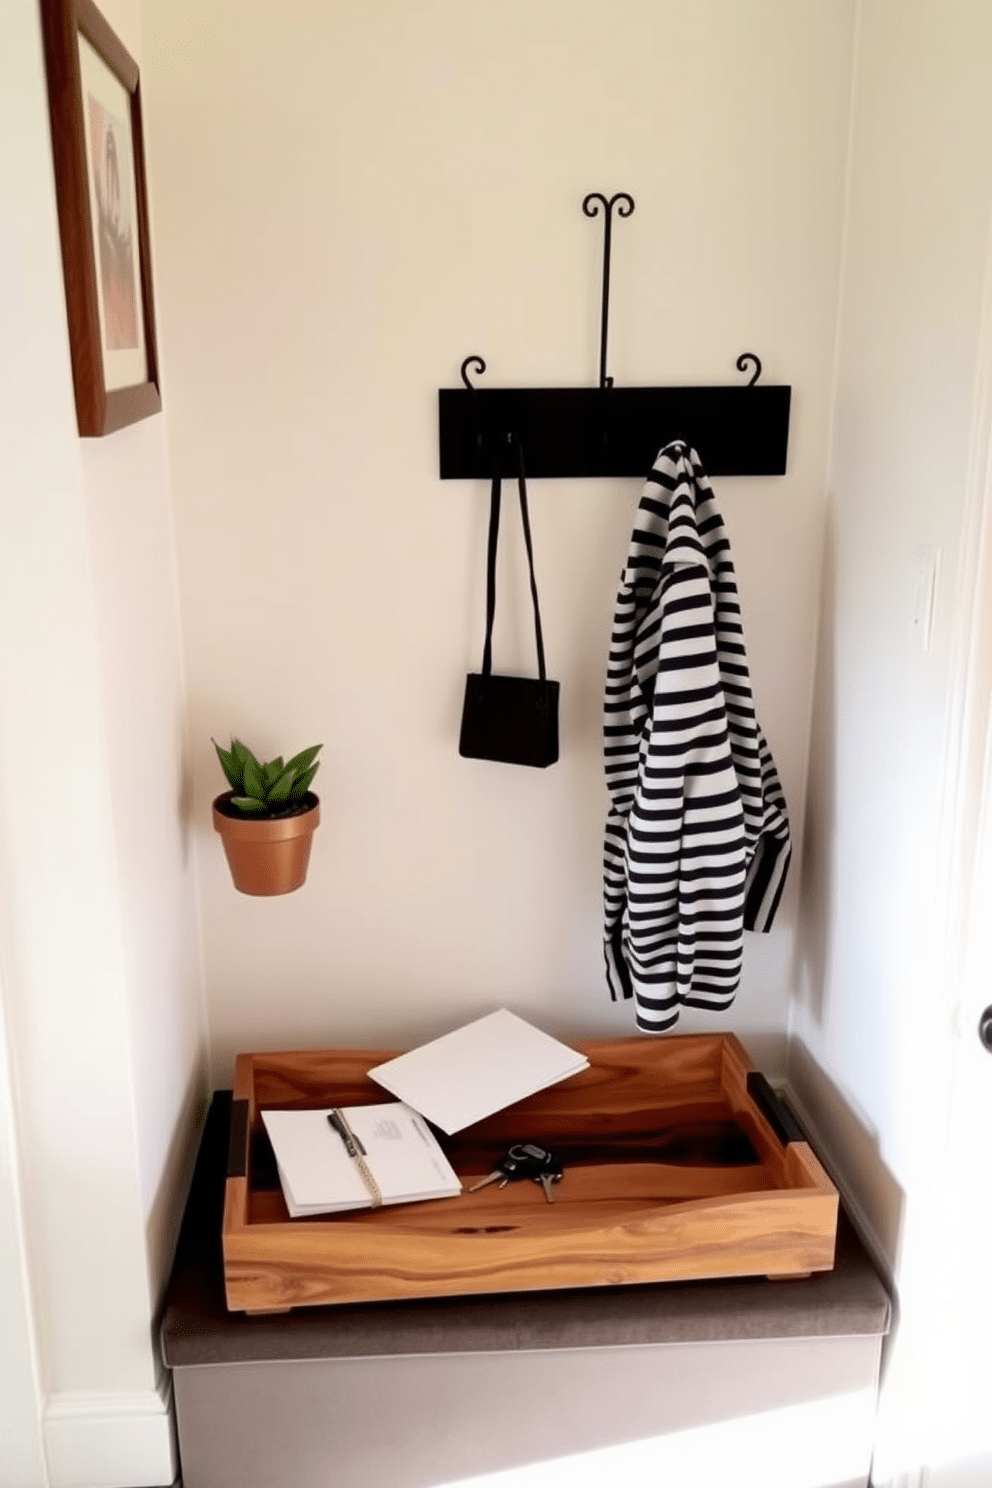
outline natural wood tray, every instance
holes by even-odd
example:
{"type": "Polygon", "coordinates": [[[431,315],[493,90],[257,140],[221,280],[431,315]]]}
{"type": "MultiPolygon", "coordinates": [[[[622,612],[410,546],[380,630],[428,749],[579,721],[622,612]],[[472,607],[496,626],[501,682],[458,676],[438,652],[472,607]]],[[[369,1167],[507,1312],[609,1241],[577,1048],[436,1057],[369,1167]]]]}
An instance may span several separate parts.
{"type": "Polygon", "coordinates": [[[752,1275],[791,1277],[833,1267],[838,1193],[789,1114],[731,1034],[578,1042],[590,1068],[451,1137],[438,1136],[465,1186],[492,1170],[511,1142],[531,1139],[552,1147],[565,1164],[551,1205],[538,1184],[526,1180],[441,1200],[290,1220],[260,1115],[262,1109],[375,1103],[387,1097],[365,1072],[397,1050],[241,1054],[237,1059],[223,1225],[223,1251],[228,1308],[256,1312],[319,1304],[752,1275]]]}

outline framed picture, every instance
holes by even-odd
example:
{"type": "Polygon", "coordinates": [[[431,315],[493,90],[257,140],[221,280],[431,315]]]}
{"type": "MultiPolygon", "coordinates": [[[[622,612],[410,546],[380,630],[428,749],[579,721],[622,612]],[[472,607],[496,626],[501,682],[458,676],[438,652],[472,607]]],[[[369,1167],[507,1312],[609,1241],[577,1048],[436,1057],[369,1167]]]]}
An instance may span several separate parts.
{"type": "Polygon", "coordinates": [[[77,418],[80,435],[101,436],[160,411],[161,405],[158,377],[138,67],[91,0],[41,0],[57,199],[77,418]]]}

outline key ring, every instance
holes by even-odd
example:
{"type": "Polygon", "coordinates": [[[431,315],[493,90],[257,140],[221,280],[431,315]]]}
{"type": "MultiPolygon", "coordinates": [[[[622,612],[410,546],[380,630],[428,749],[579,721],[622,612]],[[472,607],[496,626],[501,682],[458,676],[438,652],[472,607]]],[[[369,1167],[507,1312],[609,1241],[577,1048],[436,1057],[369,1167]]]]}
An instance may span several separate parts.
{"type": "Polygon", "coordinates": [[[518,1143],[513,1145],[508,1149],[507,1158],[523,1169],[529,1169],[533,1171],[541,1171],[552,1159],[552,1155],[549,1150],[531,1143],[518,1143]]]}

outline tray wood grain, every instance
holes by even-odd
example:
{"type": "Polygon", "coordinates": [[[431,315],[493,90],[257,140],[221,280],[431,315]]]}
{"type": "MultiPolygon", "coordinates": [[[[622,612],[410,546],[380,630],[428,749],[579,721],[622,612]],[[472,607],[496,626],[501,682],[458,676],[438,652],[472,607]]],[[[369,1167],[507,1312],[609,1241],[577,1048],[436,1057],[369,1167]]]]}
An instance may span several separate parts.
{"type": "Polygon", "coordinates": [[[262,1312],[318,1304],[753,1275],[788,1277],[832,1268],[838,1203],[836,1190],[806,1141],[783,1142],[747,1085],[753,1066],[733,1035],[687,1035],[576,1043],[591,1062],[588,1069],[441,1142],[465,1187],[492,1169],[510,1142],[529,1138],[550,1144],[564,1161],[565,1176],[548,1205],[539,1186],[528,1181],[435,1201],[291,1220],[277,1184],[264,1173],[262,1109],[379,1103],[385,1095],[366,1073],[398,1050],[302,1051],[238,1056],[233,1101],[244,1102],[244,1133],[235,1139],[225,1194],[223,1248],[228,1308],[262,1312]]]}

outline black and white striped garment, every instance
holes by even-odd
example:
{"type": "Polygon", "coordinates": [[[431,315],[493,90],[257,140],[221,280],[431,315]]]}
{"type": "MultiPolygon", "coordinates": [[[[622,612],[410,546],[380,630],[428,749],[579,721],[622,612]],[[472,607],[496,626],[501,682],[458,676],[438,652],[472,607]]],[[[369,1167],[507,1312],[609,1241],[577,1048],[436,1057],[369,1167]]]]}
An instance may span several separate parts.
{"type": "Polygon", "coordinates": [[[732,1003],[741,975],[744,929],[769,930],[782,893],[791,851],[786,805],[771,754],[755,717],[734,571],[727,535],[697,453],[680,441],[662,449],[645,484],[616,603],[605,697],[605,764],[611,803],[605,833],[605,955],[611,996],[634,997],[637,1027],[657,1033],[675,1025],[682,1006],[722,1011],[732,1003]]]}

